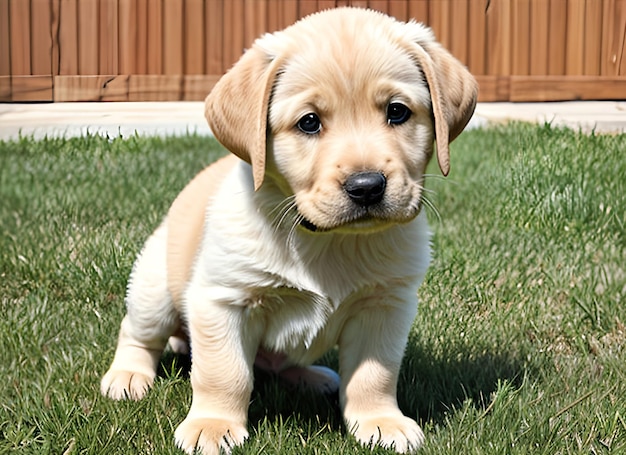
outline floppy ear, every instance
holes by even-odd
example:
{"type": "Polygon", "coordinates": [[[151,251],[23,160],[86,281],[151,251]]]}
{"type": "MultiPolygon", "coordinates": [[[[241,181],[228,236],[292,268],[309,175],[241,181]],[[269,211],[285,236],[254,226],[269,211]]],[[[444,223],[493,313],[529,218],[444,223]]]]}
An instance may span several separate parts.
{"type": "Polygon", "coordinates": [[[429,87],[435,124],[437,157],[440,168],[444,176],[448,175],[450,168],[449,144],[462,132],[472,116],[476,105],[478,86],[474,78],[461,63],[439,44],[434,42],[428,43],[414,44],[413,53],[422,69],[429,87]]]}
{"type": "Polygon", "coordinates": [[[267,54],[255,43],[225,75],[220,79],[205,100],[205,116],[216,139],[231,152],[252,166],[255,191],[259,188],[263,182],[265,169],[268,107],[273,85],[280,65],[280,59],[267,54]]]}

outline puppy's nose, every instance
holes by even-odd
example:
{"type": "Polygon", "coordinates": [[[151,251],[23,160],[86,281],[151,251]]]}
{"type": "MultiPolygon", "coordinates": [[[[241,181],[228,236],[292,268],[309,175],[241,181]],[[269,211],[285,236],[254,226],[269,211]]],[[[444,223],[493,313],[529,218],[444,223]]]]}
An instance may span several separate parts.
{"type": "Polygon", "coordinates": [[[381,172],[360,172],[349,176],[343,186],[344,190],[353,202],[364,207],[376,204],[382,200],[386,186],[386,178],[381,172]]]}

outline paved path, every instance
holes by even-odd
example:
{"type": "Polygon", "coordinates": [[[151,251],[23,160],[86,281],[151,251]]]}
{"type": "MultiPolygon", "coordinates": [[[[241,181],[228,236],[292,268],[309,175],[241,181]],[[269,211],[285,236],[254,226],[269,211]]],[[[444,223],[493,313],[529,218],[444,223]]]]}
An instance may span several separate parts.
{"type": "MultiPolygon", "coordinates": [[[[203,102],[151,102],[117,103],[102,103],[0,104],[0,140],[15,139],[21,135],[33,135],[37,138],[62,135],[75,136],[91,132],[114,137],[120,135],[127,137],[136,133],[143,135],[177,135],[193,132],[200,134],[211,134],[203,115],[203,102]]],[[[476,127],[515,120],[564,125],[581,130],[614,133],[626,133],[626,101],[608,101],[604,102],[513,103],[479,103],[469,127],[476,127]]]]}

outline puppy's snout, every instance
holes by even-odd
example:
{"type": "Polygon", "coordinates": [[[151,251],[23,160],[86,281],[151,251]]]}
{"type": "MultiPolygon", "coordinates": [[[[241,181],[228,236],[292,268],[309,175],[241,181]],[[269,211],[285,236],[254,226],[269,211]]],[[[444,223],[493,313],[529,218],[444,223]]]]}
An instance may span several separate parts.
{"type": "Polygon", "coordinates": [[[344,190],[353,202],[364,207],[370,206],[380,202],[383,198],[386,187],[386,177],[380,172],[371,172],[361,172],[351,175],[345,182],[343,186],[344,190]]]}

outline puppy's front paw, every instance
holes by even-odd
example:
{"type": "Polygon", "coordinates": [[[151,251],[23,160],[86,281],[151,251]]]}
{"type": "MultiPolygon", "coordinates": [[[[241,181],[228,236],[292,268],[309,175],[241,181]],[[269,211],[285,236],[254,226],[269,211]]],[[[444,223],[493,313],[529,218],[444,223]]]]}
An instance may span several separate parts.
{"type": "Polygon", "coordinates": [[[139,372],[122,370],[109,370],[104,376],[101,381],[101,392],[103,395],[116,400],[128,399],[137,400],[141,399],[152,386],[154,379],[154,375],[150,376],[139,372]]]}
{"type": "Polygon", "coordinates": [[[422,446],[424,441],[424,435],[418,424],[413,420],[407,417],[402,415],[398,416],[384,416],[360,419],[356,423],[352,425],[352,432],[357,439],[362,443],[366,445],[380,445],[387,448],[392,448],[400,453],[412,453],[422,446]]]}
{"type": "Polygon", "coordinates": [[[190,454],[194,453],[194,449],[199,449],[203,455],[219,455],[221,450],[228,454],[234,446],[243,444],[248,435],[246,428],[241,424],[228,420],[209,418],[190,418],[188,417],[179,425],[175,432],[176,444],[186,452],[190,454]]]}

